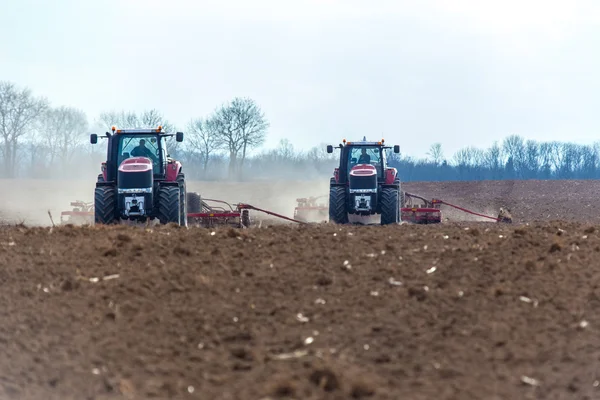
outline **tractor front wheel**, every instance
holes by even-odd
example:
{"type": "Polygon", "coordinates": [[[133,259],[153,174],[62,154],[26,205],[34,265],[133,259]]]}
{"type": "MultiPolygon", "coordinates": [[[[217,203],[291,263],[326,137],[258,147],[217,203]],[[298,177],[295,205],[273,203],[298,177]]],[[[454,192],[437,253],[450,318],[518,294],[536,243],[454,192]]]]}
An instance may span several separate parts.
{"type": "Polygon", "coordinates": [[[380,197],[381,207],[381,225],[396,224],[400,222],[400,213],[399,194],[399,190],[396,188],[382,188],[380,197]]]}
{"type": "Polygon", "coordinates": [[[329,205],[329,221],[333,223],[340,224],[344,224],[348,223],[348,216],[346,206],[346,192],[345,187],[341,186],[330,186],[329,205]]]}
{"type": "Polygon", "coordinates": [[[165,224],[172,223],[181,224],[180,206],[180,190],[178,186],[160,186],[158,193],[158,216],[161,224],[165,224]]]}
{"type": "Polygon", "coordinates": [[[117,197],[115,188],[110,186],[100,186],[95,188],[94,201],[94,220],[95,224],[112,224],[116,222],[116,203],[117,197]]]}

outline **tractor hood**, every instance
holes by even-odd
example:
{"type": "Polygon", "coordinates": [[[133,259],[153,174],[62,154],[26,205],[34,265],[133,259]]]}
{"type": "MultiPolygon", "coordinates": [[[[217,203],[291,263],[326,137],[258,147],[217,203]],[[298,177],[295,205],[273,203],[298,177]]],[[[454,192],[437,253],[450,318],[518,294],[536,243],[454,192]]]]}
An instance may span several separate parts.
{"type": "Polygon", "coordinates": [[[152,169],[153,165],[151,160],[145,157],[132,157],[134,158],[129,158],[123,161],[120,165],[118,169],[119,172],[145,172],[152,169]]]}

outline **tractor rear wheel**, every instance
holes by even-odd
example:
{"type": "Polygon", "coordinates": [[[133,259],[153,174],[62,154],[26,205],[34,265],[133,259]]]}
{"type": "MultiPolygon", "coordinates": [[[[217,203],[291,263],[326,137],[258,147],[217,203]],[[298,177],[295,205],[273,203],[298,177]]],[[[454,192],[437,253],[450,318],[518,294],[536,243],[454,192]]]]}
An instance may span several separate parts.
{"type": "Polygon", "coordinates": [[[179,184],[180,196],[180,226],[188,226],[187,216],[188,210],[187,212],[186,189],[186,185],[184,173],[180,173],[177,178],[179,184]]]}
{"type": "Polygon", "coordinates": [[[200,213],[202,212],[202,208],[201,197],[199,193],[195,192],[187,192],[187,209],[188,213],[200,213]]]}
{"type": "Polygon", "coordinates": [[[382,188],[380,196],[381,208],[381,225],[396,224],[400,222],[400,217],[399,191],[397,188],[388,187],[382,188]]]}
{"type": "Polygon", "coordinates": [[[95,188],[94,201],[94,220],[95,224],[112,224],[116,222],[116,203],[117,197],[115,188],[110,186],[100,186],[95,188]]]}
{"type": "Polygon", "coordinates": [[[341,186],[334,186],[330,187],[329,202],[329,221],[333,223],[340,224],[344,224],[348,223],[348,216],[346,206],[346,192],[345,187],[341,186]]]}
{"type": "Polygon", "coordinates": [[[172,223],[181,224],[180,215],[180,191],[178,186],[160,186],[158,193],[158,217],[161,224],[165,224],[172,223]]]}

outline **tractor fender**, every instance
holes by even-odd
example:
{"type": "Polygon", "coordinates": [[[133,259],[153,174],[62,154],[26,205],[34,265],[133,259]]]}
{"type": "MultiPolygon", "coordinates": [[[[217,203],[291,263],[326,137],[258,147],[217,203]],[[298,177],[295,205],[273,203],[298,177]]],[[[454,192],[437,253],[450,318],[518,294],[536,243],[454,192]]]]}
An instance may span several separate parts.
{"type": "Polygon", "coordinates": [[[392,167],[388,167],[390,168],[386,168],[385,175],[385,183],[388,184],[393,184],[396,179],[397,173],[397,169],[392,167]]]}
{"type": "Polygon", "coordinates": [[[182,168],[182,166],[181,162],[173,160],[174,161],[170,161],[167,165],[166,174],[166,181],[176,181],[179,174],[182,168]]]}

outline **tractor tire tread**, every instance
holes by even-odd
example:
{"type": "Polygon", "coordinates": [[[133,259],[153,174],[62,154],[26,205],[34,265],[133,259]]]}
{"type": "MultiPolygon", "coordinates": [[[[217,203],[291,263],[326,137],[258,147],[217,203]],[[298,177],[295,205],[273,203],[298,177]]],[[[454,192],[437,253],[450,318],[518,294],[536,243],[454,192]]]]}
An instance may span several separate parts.
{"type": "Polygon", "coordinates": [[[344,224],[348,223],[348,215],[346,207],[346,192],[345,187],[341,186],[330,186],[329,205],[329,221],[333,223],[340,224],[344,224]]]}
{"type": "Polygon", "coordinates": [[[178,186],[161,186],[158,191],[158,217],[161,224],[175,223],[180,225],[180,191],[178,186]]]}
{"type": "Polygon", "coordinates": [[[116,211],[115,213],[117,197],[115,188],[110,186],[100,186],[95,188],[94,201],[94,220],[95,224],[111,224],[116,223],[116,211]]]}
{"type": "Polygon", "coordinates": [[[395,224],[400,221],[400,217],[399,190],[395,188],[382,188],[380,196],[381,206],[381,225],[395,224]]]}

